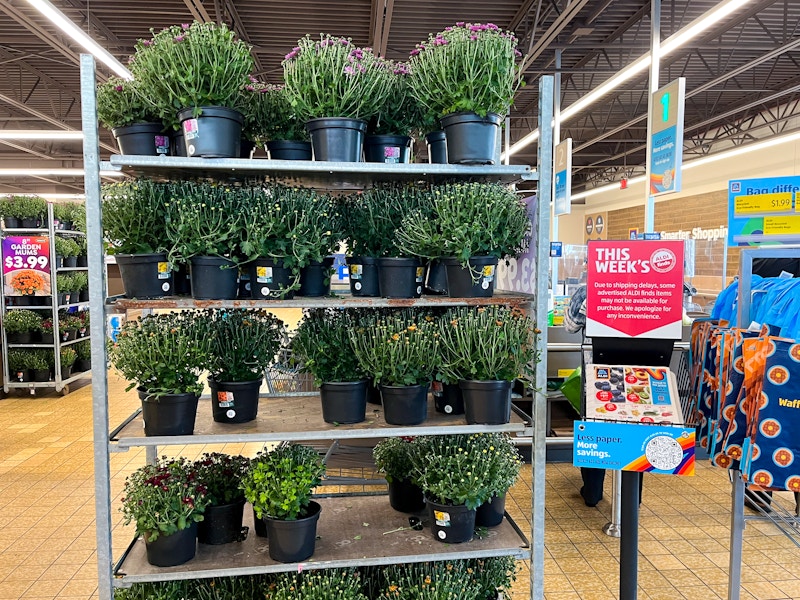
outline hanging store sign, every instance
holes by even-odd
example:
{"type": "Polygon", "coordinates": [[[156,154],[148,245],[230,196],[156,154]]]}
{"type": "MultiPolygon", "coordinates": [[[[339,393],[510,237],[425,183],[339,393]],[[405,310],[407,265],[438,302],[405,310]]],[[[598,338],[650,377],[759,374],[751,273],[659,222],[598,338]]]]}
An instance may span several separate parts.
{"type": "Polygon", "coordinates": [[[639,241],[625,240],[621,241],[589,241],[588,246],[587,302],[586,336],[591,337],[633,337],[671,339],[680,339],[682,330],[684,242],[680,241],[639,241]]]}
{"type": "Polygon", "coordinates": [[[653,93],[649,118],[650,130],[650,154],[648,158],[650,169],[650,195],[656,195],[681,191],[681,175],[684,121],[685,78],[680,77],[653,93]]]}
{"type": "Polygon", "coordinates": [[[2,254],[4,295],[9,296],[21,296],[26,295],[49,296],[51,292],[50,253],[50,245],[49,238],[45,236],[7,236],[2,239],[2,254]]]}
{"type": "Polygon", "coordinates": [[[556,146],[555,151],[554,180],[554,214],[558,216],[570,214],[571,210],[571,181],[572,159],[572,138],[568,138],[556,146]]]}
{"type": "Polygon", "coordinates": [[[755,246],[765,244],[800,244],[800,176],[789,176],[729,181],[728,234],[728,246],[755,246]]]}

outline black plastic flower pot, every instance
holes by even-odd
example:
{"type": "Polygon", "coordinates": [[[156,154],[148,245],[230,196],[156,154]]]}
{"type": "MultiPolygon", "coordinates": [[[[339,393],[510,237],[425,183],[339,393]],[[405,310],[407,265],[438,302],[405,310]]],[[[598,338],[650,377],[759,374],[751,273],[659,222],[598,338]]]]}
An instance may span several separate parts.
{"type": "Polygon", "coordinates": [[[268,535],[266,523],[263,519],[259,519],[256,514],[254,508],[253,510],[254,529],[257,537],[267,538],[268,535]]]}
{"type": "Polygon", "coordinates": [[[147,560],[149,564],[160,567],[168,567],[184,564],[195,557],[197,545],[197,523],[193,523],[188,527],[169,535],[159,535],[157,539],[151,542],[145,541],[147,560]]]}
{"type": "Polygon", "coordinates": [[[112,129],[112,133],[116,139],[121,155],[134,155],[151,156],[168,155],[170,151],[170,135],[163,133],[164,126],[160,123],[136,123],[131,125],[112,129]]]}
{"type": "Polygon", "coordinates": [[[424,290],[426,294],[439,295],[445,295],[448,293],[446,268],[440,259],[433,259],[426,264],[425,279],[425,285],[424,290]]]}
{"type": "Polygon", "coordinates": [[[380,296],[378,265],[378,259],[373,257],[355,256],[346,258],[349,272],[350,289],[353,296],[368,297],[376,297],[380,296]]]}
{"type": "Polygon", "coordinates": [[[200,107],[201,114],[194,118],[192,108],[186,108],[178,112],[178,119],[181,123],[187,157],[220,158],[239,158],[241,151],[241,133],[243,118],[240,112],[226,107],[216,106],[200,107]]]}
{"type": "Polygon", "coordinates": [[[125,294],[129,298],[157,298],[173,294],[173,276],[165,253],[154,253],[152,254],[119,254],[115,256],[120,272],[125,294]]]}
{"type": "Polygon", "coordinates": [[[211,256],[196,256],[191,259],[191,287],[192,297],[196,299],[236,299],[238,292],[238,270],[233,262],[227,258],[211,256]]]}
{"type": "Polygon", "coordinates": [[[34,382],[46,382],[50,381],[50,369],[36,369],[32,371],[32,378],[34,382]]]}
{"type": "Polygon", "coordinates": [[[91,361],[86,359],[77,359],[74,365],[76,372],[85,372],[91,370],[91,361]]]}
{"type": "Polygon", "coordinates": [[[144,426],[145,436],[159,436],[192,435],[194,429],[198,400],[198,396],[191,393],[169,394],[158,397],[150,397],[149,392],[138,387],[138,393],[142,406],[142,415],[144,426]]]}
{"type": "Polygon", "coordinates": [[[380,257],[378,263],[380,296],[388,298],[417,298],[421,297],[424,275],[424,269],[418,258],[408,258],[380,257]]]}
{"type": "Polygon", "coordinates": [[[318,297],[322,296],[326,296],[330,294],[331,269],[334,261],[334,257],[326,257],[323,262],[313,262],[300,270],[300,287],[297,293],[298,296],[318,297]]]}
{"type": "Polygon", "coordinates": [[[88,267],[88,259],[87,255],[82,255],[77,257],[76,264],[77,267],[88,267]]]}
{"type": "Polygon", "coordinates": [[[387,424],[396,425],[416,425],[425,421],[427,416],[427,399],[429,383],[416,385],[404,386],[397,386],[381,385],[381,393],[384,412],[384,418],[387,424]]]}
{"type": "Polygon", "coordinates": [[[181,129],[181,131],[172,132],[171,138],[172,146],[171,155],[178,157],[187,157],[186,148],[183,132],[181,129]]]}
{"type": "Polygon", "coordinates": [[[191,272],[188,263],[177,263],[173,272],[173,276],[174,294],[185,296],[191,295],[191,272]]]}
{"type": "Polygon", "coordinates": [[[42,332],[41,334],[41,338],[40,343],[45,344],[53,344],[54,342],[54,335],[52,331],[48,331],[50,332],[42,332]]]}
{"type": "Polygon", "coordinates": [[[289,289],[294,283],[294,277],[290,268],[285,268],[282,261],[268,258],[259,258],[249,264],[250,290],[252,299],[293,299],[295,291],[289,289]]]}
{"type": "Polygon", "coordinates": [[[64,266],[64,257],[60,255],[55,255],[54,264],[55,268],[63,268],[64,266]]]}
{"type": "Polygon", "coordinates": [[[494,527],[500,525],[503,519],[505,510],[506,494],[504,493],[493,497],[476,509],[476,514],[475,525],[485,527],[494,527]]]}
{"type": "Polygon", "coordinates": [[[25,332],[7,332],[7,339],[8,343],[15,344],[30,344],[32,341],[32,333],[29,331],[25,332]]]}
{"type": "Polygon", "coordinates": [[[240,148],[239,157],[245,159],[251,159],[253,152],[256,148],[256,144],[249,140],[242,138],[240,142],[240,148]]]}
{"type": "Polygon", "coordinates": [[[395,479],[388,483],[388,492],[390,505],[396,511],[408,513],[415,513],[421,511],[425,508],[425,499],[422,489],[407,478],[395,479]]]}
{"type": "Polygon", "coordinates": [[[374,379],[368,379],[367,394],[367,401],[369,404],[380,405],[382,404],[382,399],[380,389],[380,387],[375,385],[374,379]]]}
{"type": "Polygon", "coordinates": [[[441,259],[446,268],[448,293],[450,297],[466,298],[481,297],[493,297],[498,258],[490,256],[476,256],[469,259],[469,267],[464,267],[460,259],[451,257],[441,259]]]}
{"type": "Polygon", "coordinates": [[[218,545],[245,540],[247,533],[247,528],[242,527],[245,499],[243,498],[236,502],[222,505],[210,505],[206,507],[203,521],[198,523],[198,541],[203,544],[212,545],[218,545]]]}
{"type": "Polygon", "coordinates": [[[323,420],[328,423],[337,423],[344,424],[359,423],[365,420],[367,397],[368,379],[350,382],[323,382],[320,387],[320,392],[323,420]]]}
{"type": "Polygon", "coordinates": [[[10,372],[11,380],[15,382],[27,382],[31,381],[31,372],[27,369],[19,369],[10,372]]]}
{"type": "Polygon", "coordinates": [[[83,290],[79,292],[79,302],[88,302],[89,300],[89,291],[87,290],[83,290]]]}
{"type": "Polygon", "coordinates": [[[443,130],[429,132],[425,137],[428,153],[428,162],[431,164],[448,164],[447,147],[446,136],[443,130]]]}
{"type": "Polygon", "coordinates": [[[466,420],[468,424],[480,424],[493,425],[509,423],[511,414],[511,394],[513,381],[491,380],[484,381],[474,380],[460,380],[459,385],[463,395],[466,420]]]}
{"type": "Polygon", "coordinates": [[[435,410],[441,413],[451,415],[459,415],[464,414],[464,403],[462,393],[459,384],[442,384],[442,390],[439,394],[434,394],[435,410]]]}
{"type": "Polygon", "coordinates": [[[364,154],[365,162],[390,164],[405,163],[410,163],[411,143],[411,139],[409,136],[397,135],[367,135],[364,140],[364,154]]]}
{"type": "Polygon", "coordinates": [[[3,217],[4,228],[8,229],[12,229],[19,228],[21,224],[19,219],[15,217],[11,217],[5,216],[7,217],[3,217]]]}
{"type": "Polygon", "coordinates": [[[305,516],[290,521],[274,519],[269,517],[263,517],[266,523],[269,542],[268,548],[270,558],[281,563],[293,563],[305,560],[312,556],[315,548],[317,526],[321,511],[321,507],[318,503],[311,501],[305,511],[305,516]]]}
{"type": "Polygon", "coordinates": [[[312,148],[310,142],[285,140],[274,140],[266,142],[266,147],[268,151],[270,159],[277,160],[312,160],[312,148]]]}
{"type": "Polygon", "coordinates": [[[469,509],[464,505],[442,504],[427,498],[431,523],[431,531],[435,539],[448,544],[470,542],[473,537],[475,527],[476,509],[469,509]]]}
{"type": "Polygon", "coordinates": [[[319,161],[348,162],[360,162],[365,133],[367,128],[367,122],[362,120],[338,117],[310,119],[305,125],[311,137],[314,160],[319,161]]]}
{"type": "Polygon", "coordinates": [[[31,218],[24,218],[20,219],[20,224],[22,228],[31,229],[38,228],[40,224],[40,219],[33,217],[31,218]]]}
{"type": "Polygon", "coordinates": [[[220,423],[242,423],[254,420],[257,416],[259,401],[259,390],[263,379],[243,382],[221,382],[209,377],[208,382],[210,388],[213,420],[220,423]]]}
{"type": "Polygon", "coordinates": [[[69,257],[64,257],[63,264],[64,268],[75,268],[77,265],[77,256],[67,256],[69,257]]]}
{"type": "Polygon", "coordinates": [[[467,112],[451,113],[439,119],[446,135],[447,157],[449,164],[478,165],[488,165],[495,164],[497,157],[497,142],[503,117],[494,113],[488,113],[486,117],[482,117],[475,113],[467,112]]]}

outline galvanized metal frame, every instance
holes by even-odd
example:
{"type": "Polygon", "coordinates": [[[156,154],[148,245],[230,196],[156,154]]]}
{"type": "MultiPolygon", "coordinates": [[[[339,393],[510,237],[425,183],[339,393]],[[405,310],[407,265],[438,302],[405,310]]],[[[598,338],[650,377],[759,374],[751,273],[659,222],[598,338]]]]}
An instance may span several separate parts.
{"type": "MultiPolygon", "coordinates": [[[[523,547],[502,552],[522,558],[530,556],[531,599],[543,600],[544,550],[546,410],[546,323],[549,276],[546,266],[549,253],[549,219],[552,194],[552,159],[553,77],[547,76],[540,79],[539,127],[540,131],[538,173],[526,167],[495,166],[487,169],[449,165],[382,165],[325,163],[324,170],[331,176],[352,178],[360,183],[382,177],[411,180],[422,180],[450,175],[500,181],[539,179],[538,212],[534,227],[539,263],[536,273],[537,299],[508,296],[509,304],[527,304],[540,328],[537,338],[537,349],[543,359],[536,367],[534,392],[533,427],[518,423],[507,426],[512,430],[530,432],[533,438],[531,545],[530,553],[523,547]]],[[[99,600],[112,600],[114,586],[127,585],[113,577],[110,503],[111,499],[109,457],[116,446],[109,441],[107,359],[105,343],[106,289],[101,227],[99,138],[97,131],[94,58],[88,55],[81,55],[82,120],[84,135],[84,153],[90,288],[90,309],[96,317],[91,320],[92,345],[95,488],[99,600]]],[[[281,165],[281,161],[211,160],[173,158],[115,157],[102,168],[115,168],[133,173],[145,171],[163,176],[165,166],[194,177],[209,173],[241,180],[256,177],[310,176],[321,171],[320,165],[281,165]]],[[[486,554],[470,550],[448,551],[446,545],[434,558],[469,558],[486,554]]],[[[336,566],[363,564],[392,564],[391,556],[337,562],[336,566]]],[[[432,433],[453,433],[474,430],[476,426],[424,427],[432,433]]],[[[149,461],[155,454],[158,444],[169,443],[166,439],[150,438],[142,441],[149,461]]],[[[504,303],[500,293],[495,299],[450,301],[449,304],[475,304],[504,303]]],[[[335,438],[369,437],[375,432],[351,432],[339,430],[335,438]]],[[[159,573],[158,580],[183,579],[191,572],[159,573]]],[[[440,299],[429,298],[411,302],[422,306],[444,304],[440,299]]],[[[401,306],[403,302],[376,300],[368,301],[374,305],[401,306]]],[[[219,436],[195,437],[191,443],[220,440],[219,436]]],[[[135,305],[130,301],[118,301],[115,308],[125,310],[135,305]]],[[[242,574],[273,570],[265,567],[236,572],[242,574]]],[[[320,435],[294,432],[305,440],[320,435]]],[[[268,302],[258,306],[279,307],[283,302],[268,302]]],[[[329,305],[337,300],[313,300],[321,305],[329,305]]],[[[250,305],[246,302],[221,303],[226,306],[250,305]]],[[[241,441],[257,441],[252,435],[241,437],[241,441]]],[[[222,568],[213,574],[224,575],[231,573],[222,568]]],[[[182,301],[170,301],[177,307],[183,307],[182,301]]],[[[517,526],[510,520],[513,527],[525,538],[517,526]]]]}

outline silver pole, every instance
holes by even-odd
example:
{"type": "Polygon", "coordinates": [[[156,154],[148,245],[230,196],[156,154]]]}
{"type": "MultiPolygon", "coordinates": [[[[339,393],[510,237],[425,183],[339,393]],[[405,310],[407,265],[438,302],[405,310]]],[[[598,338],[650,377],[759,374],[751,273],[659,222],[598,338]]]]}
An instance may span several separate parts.
{"type": "MultiPolygon", "coordinates": [[[[537,161],[538,182],[537,203],[537,217],[534,229],[536,237],[538,262],[535,307],[535,322],[540,330],[537,337],[537,349],[541,357],[546,357],[547,339],[546,319],[548,307],[548,293],[550,278],[547,269],[541,266],[548,264],[540,258],[549,256],[550,230],[549,220],[552,197],[553,153],[553,94],[554,84],[552,76],[542,76],[539,82],[539,130],[541,134],[538,142],[537,161]]],[[[544,564],[545,552],[544,543],[545,521],[546,460],[546,424],[547,404],[546,387],[547,375],[546,360],[542,360],[536,365],[533,394],[532,496],[530,590],[532,600],[544,600],[544,564]]]]}
{"type": "Polygon", "coordinates": [[[99,140],[97,126],[95,64],[93,56],[81,54],[81,67],[82,129],[84,134],[83,150],[87,229],[86,234],[88,252],[90,309],[91,318],[90,329],[91,334],[93,434],[95,481],[96,532],[98,571],[98,592],[100,600],[109,600],[113,599],[111,524],[110,509],[109,426],[107,395],[107,361],[105,341],[106,336],[104,303],[106,292],[100,200],[99,140]]]}
{"type": "MultiPolygon", "coordinates": [[[[554,76],[554,122],[553,145],[554,149],[561,141],[560,107],[561,101],[561,73],[562,51],[558,48],[555,52],[556,70],[554,76]]],[[[559,265],[559,258],[555,257],[551,259],[551,291],[553,296],[558,295],[559,265]]],[[[557,241],[559,238],[559,219],[555,212],[555,204],[553,200],[551,204],[552,239],[557,241]]]]}
{"type": "Polygon", "coordinates": [[[650,53],[651,59],[649,81],[648,108],[648,120],[646,150],[645,208],[644,232],[654,232],[654,198],[651,194],[650,185],[651,168],[650,159],[652,144],[651,136],[652,132],[651,116],[653,111],[652,102],[652,96],[659,88],[660,46],[661,20],[660,16],[661,0],[651,0],[651,48],[650,53]]]}
{"type": "Polygon", "coordinates": [[[622,515],[621,506],[621,479],[619,471],[614,470],[612,473],[611,521],[603,526],[602,530],[606,535],[617,538],[621,537],[621,519],[622,515]]]}

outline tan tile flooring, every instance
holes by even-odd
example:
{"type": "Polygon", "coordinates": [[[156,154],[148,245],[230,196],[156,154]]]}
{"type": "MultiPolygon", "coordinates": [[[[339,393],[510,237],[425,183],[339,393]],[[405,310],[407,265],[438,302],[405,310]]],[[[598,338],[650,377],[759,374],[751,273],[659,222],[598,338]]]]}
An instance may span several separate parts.
{"type": "MultiPolygon", "coordinates": [[[[64,397],[46,392],[35,397],[12,394],[0,404],[0,600],[84,600],[97,597],[96,550],[94,519],[93,453],[90,386],[85,386],[64,397]]],[[[646,476],[640,521],[639,600],[679,599],[698,600],[727,598],[730,487],[726,473],[701,463],[696,478],[646,476]]],[[[547,466],[547,512],[544,536],[546,551],[544,587],[547,600],[607,600],[617,598],[619,541],[601,532],[611,507],[606,499],[595,508],[585,507],[578,494],[580,479],[578,470],[565,463],[547,466]]],[[[750,522],[745,532],[741,598],[764,600],[800,599],[800,550],[771,524],[750,522]]],[[[123,530],[117,508],[123,478],[144,461],[144,453],[140,450],[112,455],[110,467],[115,504],[112,512],[116,556],[126,547],[131,535],[123,530]]],[[[530,473],[526,469],[522,482],[513,489],[508,509],[520,524],[530,521],[530,473]]],[[[109,375],[112,392],[111,421],[115,425],[131,412],[137,401],[134,393],[125,394],[119,377],[109,375]]],[[[194,455],[206,450],[251,453],[258,449],[257,444],[207,447],[173,447],[170,452],[194,455]]],[[[523,564],[514,591],[514,599],[528,598],[528,570],[523,564]]],[[[789,499],[780,499],[788,507],[789,499]]]]}

